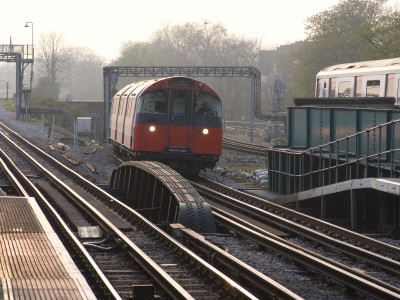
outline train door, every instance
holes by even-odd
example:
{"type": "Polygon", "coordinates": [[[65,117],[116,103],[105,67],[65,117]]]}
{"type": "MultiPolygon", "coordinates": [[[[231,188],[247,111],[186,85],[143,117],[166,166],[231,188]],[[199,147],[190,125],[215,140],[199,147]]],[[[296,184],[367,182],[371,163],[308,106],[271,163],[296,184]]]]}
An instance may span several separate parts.
{"type": "Polygon", "coordinates": [[[189,151],[191,147],[191,123],[192,114],[190,113],[192,110],[192,90],[176,89],[171,89],[169,95],[169,106],[169,123],[167,131],[167,147],[170,149],[182,150],[189,151]]]}
{"type": "Polygon", "coordinates": [[[123,126],[125,117],[126,109],[127,98],[128,96],[125,92],[120,99],[119,110],[118,109],[117,122],[116,141],[121,144],[123,143],[123,131],[124,127],[123,126]]]}
{"type": "Polygon", "coordinates": [[[394,96],[396,100],[396,104],[397,106],[400,102],[399,97],[400,99],[400,74],[395,74],[394,79],[394,85],[393,98],[394,96]]]}

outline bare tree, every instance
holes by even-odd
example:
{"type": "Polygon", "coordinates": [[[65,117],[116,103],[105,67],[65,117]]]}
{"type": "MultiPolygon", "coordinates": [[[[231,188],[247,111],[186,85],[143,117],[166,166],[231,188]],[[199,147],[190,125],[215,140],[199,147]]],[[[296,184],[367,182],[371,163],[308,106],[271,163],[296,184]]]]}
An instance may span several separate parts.
{"type": "Polygon", "coordinates": [[[62,98],[70,98],[84,100],[98,100],[103,98],[103,84],[102,70],[105,60],[96,54],[92,49],[84,47],[68,47],[64,59],[62,67],[64,68],[58,77],[61,84],[61,90],[62,98]]]}
{"type": "Polygon", "coordinates": [[[41,33],[38,44],[36,48],[37,58],[39,62],[40,70],[47,78],[47,82],[51,85],[49,89],[51,91],[51,95],[49,95],[53,100],[58,99],[59,93],[59,89],[58,76],[62,69],[63,64],[66,59],[66,53],[64,42],[64,38],[62,34],[54,32],[47,33],[41,33]]]}
{"type": "MultiPolygon", "coordinates": [[[[133,65],[140,66],[147,65],[176,66],[239,66],[244,67],[257,66],[259,50],[261,46],[261,41],[256,39],[248,39],[230,34],[222,23],[197,22],[190,22],[182,25],[165,25],[155,32],[149,42],[127,42],[122,46],[120,56],[113,62],[118,65],[133,65]]],[[[225,108],[225,113],[231,119],[239,119],[244,115],[248,121],[250,112],[250,85],[248,79],[227,78],[221,79],[208,77],[203,80],[212,86],[221,97],[225,108]]],[[[121,88],[122,79],[118,84],[121,88]]]]}
{"type": "Polygon", "coordinates": [[[204,24],[198,23],[188,23],[181,25],[167,25],[154,33],[152,41],[152,44],[163,49],[167,56],[173,57],[176,62],[181,65],[197,65],[228,66],[237,65],[248,66],[253,64],[258,56],[258,52],[260,48],[260,41],[242,38],[237,37],[233,35],[229,35],[225,26],[220,23],[215,24],[204,22],[204,24]]]}
{"type": "MultiPolygon", "coordinates": [[[[258,61],[258,56],[261,45],[261,41],[256,39],[248,39],[229,34],[225,26],[220,23],[213,23],[205,22],[203,23],[188,23],[181,25],[168,25],[155,32],[151,41],[153,45],[163,49],[170,61],[174,61],[175,65],[192,66],[257,66],[258,61]]],[[[240,119],[243,115],[249,120],[250,108],[249,102],[250,86],[248,79],[242,80],[233,78],[221,80],[209,77],[206,81],[217,90],[223,101],[225,114],[231,119],[240,119]]]]}

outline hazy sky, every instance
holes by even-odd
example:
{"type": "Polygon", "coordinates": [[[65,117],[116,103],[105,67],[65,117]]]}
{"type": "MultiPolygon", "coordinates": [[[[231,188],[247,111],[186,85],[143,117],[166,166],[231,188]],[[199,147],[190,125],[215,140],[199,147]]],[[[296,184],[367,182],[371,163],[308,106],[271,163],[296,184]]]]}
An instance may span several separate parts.
{"type": "Polygon", "coordinates": [[[187,22],[197,22],[220,23],[224,24],[230,33],[235,35],[262,39],[264,48],[272,48],[278,45],[290,43],[304,38],[304,22],[306,18],[323,11],[337,4],[340,0],[246,0],[242,1],[222,0],[203,0],[199,1],[177,0],[116,0],[110,1],[88,0],[70,0],[66,1],[42,0],[20,0],[16,1],[6,1],[2,6],[0,20],[0,44],[9,44],[11,35],[13,44],[31,44],[32,29],[23,27],[27,21],[33,22],[33,29],[34,41],[43,33],[51,31],[62,33],[67,43],[72,45],[90,47],[97,53],[109,60],[118,56],[121,43],[131,40],[135,41],[139,40],[144,41],[150,38],[153,32],[166,24],[183,24],[187,22]]]}

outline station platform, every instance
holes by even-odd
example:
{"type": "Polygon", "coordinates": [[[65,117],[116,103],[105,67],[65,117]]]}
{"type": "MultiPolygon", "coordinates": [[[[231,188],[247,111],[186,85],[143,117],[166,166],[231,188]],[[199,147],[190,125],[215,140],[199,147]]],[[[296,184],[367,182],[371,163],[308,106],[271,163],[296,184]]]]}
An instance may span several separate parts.
{"type": "MultiPolygon", "coordinates": [[[[269,201],[270,202],[322,220],[338,226],[344,227],[362,233],[369,233],[389,235],[393,234],[398,236],[398,228],[400,228],[400,178],[364,178],[348,180],[287,195],[280,194],[265,190],[251,191],[251,194],[269,201]]],[[[243,191],[250,193],[248,189],[243,191]]]]}
{"type": "Polygon", "coordinates": [[[0,197],[0,299],[97,299],[87,282],[73,261],[37,204],[35,198],[15,197],[0,197]]]}
{"type": "Polygon", "coordinates": [[[281,205],[310,199],[329,195],[333,195],[344,192],[349,192],[357,190],[365,190],[369,189],[378,191],[384,193],[390,194],[399,197],[400,195],[400,178],[364,178],[362,179],[355,179],[337,183],[304,191],[293,194],[287,195],[283,195],[279,197],[274,197],[271,201],[277,204],[281,204],[281,205]]]}

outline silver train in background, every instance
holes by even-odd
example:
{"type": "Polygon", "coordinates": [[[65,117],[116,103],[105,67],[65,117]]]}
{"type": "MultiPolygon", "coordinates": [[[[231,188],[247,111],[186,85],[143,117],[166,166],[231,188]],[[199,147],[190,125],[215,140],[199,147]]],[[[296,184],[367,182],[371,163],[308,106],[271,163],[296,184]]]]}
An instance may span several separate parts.
{"type": "Polygon", "coordinates": [[[320,71],[316,76],[315,98],[334,98],[357,97],[363,98],[368,97],[394,97],[396,101],[396,105],[399,105],[400,89],[400,58],[388,59],[348,63],[330,66],[320,71]]]}

